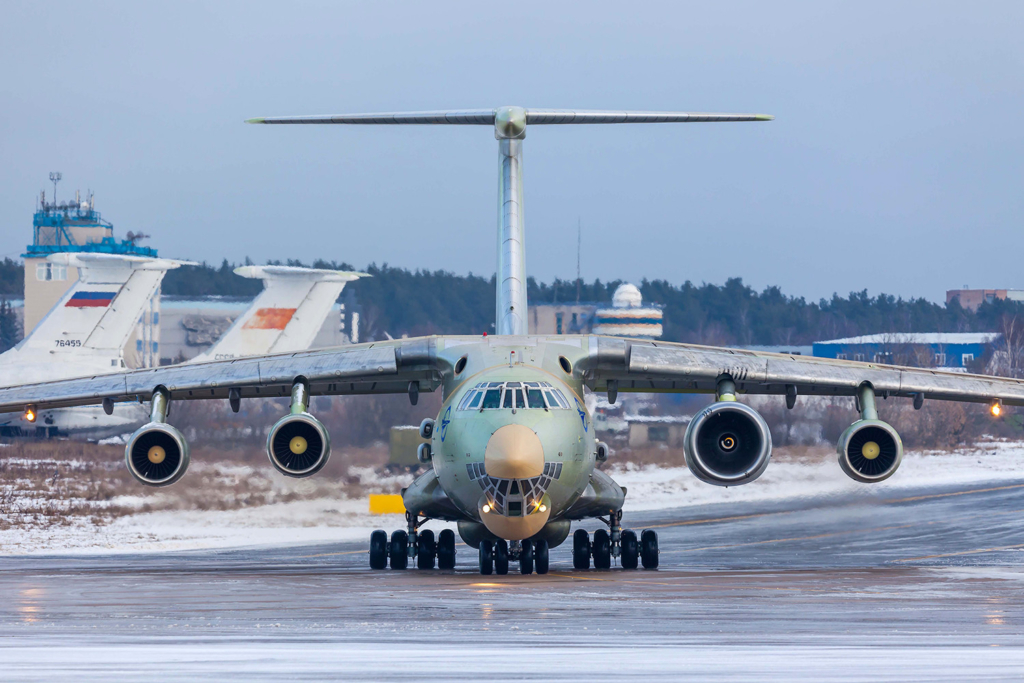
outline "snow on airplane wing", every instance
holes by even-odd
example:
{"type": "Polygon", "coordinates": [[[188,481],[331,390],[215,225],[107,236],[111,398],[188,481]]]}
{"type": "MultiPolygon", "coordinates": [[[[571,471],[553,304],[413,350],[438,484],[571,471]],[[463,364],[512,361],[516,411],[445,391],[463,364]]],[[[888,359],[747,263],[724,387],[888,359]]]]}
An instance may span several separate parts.
{"type": "Polygon", "coordinates": [[[210,349],[190,362],[199,362],[306,350],[311,346],[323,323],[346,283],[369,275],[365,273],[283,266],[245,266],[235,269],[235,273],[248,278],[264,279],[264,289],[246,310],[210,349]]]}
{"type": "Polygon", "coordinates": [[[1024,380],[908,367],[675,343],[592,336],[589,345],[589,356],[577,363],[577,369],[584,372],[586,385],[594,391],[606,391],[611,380],[619,391],[644,392],[714,392],[719,378],[725,375],[734,380],[740,392],[755,394],[785,394],[794,390],[799,394],[834,396],[854,396],[861,385],[868,382],[881,396],[924,397],[931,399],[971,402],[999,401],[1009,405],[1024,405],[1024,380]]]}

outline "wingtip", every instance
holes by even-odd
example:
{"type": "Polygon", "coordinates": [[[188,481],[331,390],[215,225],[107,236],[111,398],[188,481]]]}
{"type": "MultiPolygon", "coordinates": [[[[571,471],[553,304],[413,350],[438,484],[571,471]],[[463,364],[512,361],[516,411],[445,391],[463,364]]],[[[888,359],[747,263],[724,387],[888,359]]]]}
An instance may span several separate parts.
{"type": "Polygon", "coordinates": [[[265,123],[266,119],[264,118],[253,118],[245,120],[245,123],[250,124],[258,124],[265,123]]]}
{"type": "Polygon", "coordinates": [[[774,115],[759,114],[755,116],[755,121],[771,121],[775,119],[774,115]]]}

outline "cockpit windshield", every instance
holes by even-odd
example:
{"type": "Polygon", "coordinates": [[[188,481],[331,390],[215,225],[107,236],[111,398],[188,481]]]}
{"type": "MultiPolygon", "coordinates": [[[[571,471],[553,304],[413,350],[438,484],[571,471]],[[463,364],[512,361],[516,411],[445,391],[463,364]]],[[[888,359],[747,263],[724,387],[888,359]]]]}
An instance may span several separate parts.
{"type": "Polygon", "coordinates": [[[547,382],[531,382],[512,381],[508,382],[488,382],[480,383],[466,393],[459,405],[457,410],[520,409],[569,409],[569,403],[564,394],[547,382]]]}

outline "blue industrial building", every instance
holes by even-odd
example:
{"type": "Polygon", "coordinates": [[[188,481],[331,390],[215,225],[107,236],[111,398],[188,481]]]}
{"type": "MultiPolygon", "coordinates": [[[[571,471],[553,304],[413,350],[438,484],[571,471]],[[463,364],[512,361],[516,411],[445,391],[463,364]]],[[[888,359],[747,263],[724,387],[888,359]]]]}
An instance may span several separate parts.
{"type": "Polygon", "coordinates": [[[969,370],[978,370],[977,365],[1002,338],[999,333],[886,333],[817,342],[813,343],[813,355],[817,357],[878,363],[969,370]]]}

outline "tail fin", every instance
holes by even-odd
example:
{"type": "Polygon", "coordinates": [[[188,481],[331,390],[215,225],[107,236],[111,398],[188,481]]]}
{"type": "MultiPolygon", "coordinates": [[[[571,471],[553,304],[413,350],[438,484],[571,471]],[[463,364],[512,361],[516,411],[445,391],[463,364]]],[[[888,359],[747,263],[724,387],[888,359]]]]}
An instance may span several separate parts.
{"type": "Polygon", "coordinates": [[[368,275],[363,273],[282,266],[244,266],[234,270],[243,277],[264,279],[264,289],[249,307],[211,348],[193,360],[199,361],[305,350],[311,345],[346,283],[368,275]]]}
{"type": "Polygon", "coordinates": [[[167,270],[179,267],[186,262],[124,255],[60,253],[49,256],[49,261],[79,268],[79,278],[36,327],[16,348],[19,356],[34,355],[56,362],[88,362],[100,357],[111,359],[115,366],[144,308],[157,291],[167,270]]]}

